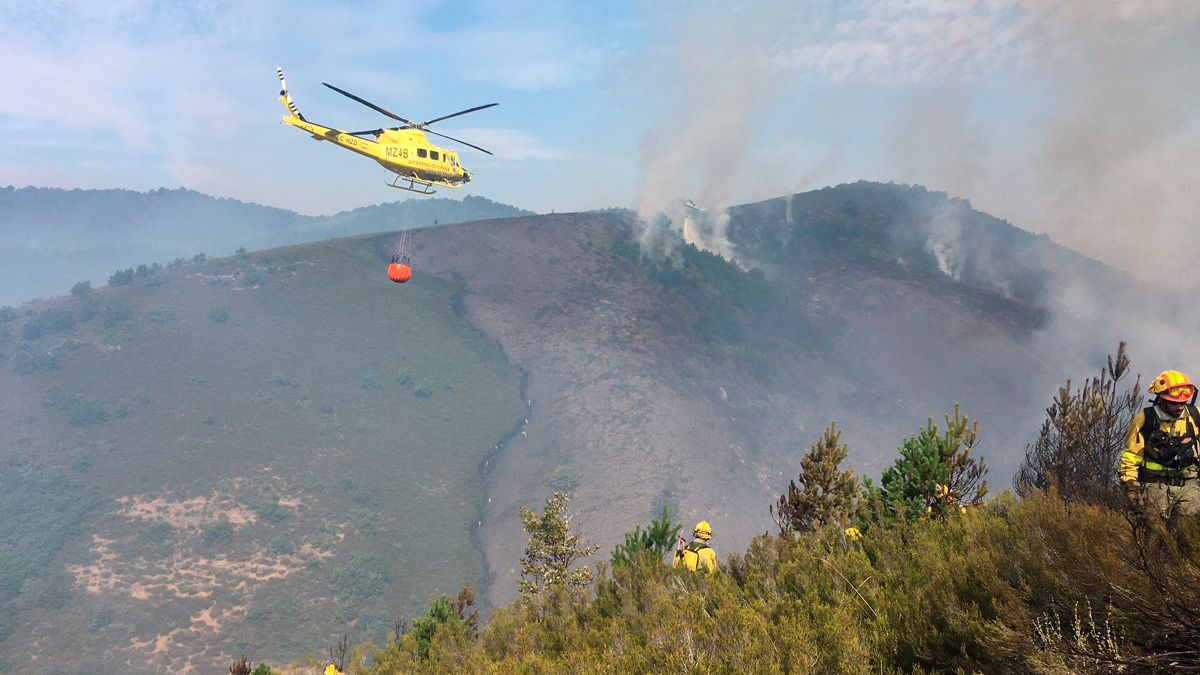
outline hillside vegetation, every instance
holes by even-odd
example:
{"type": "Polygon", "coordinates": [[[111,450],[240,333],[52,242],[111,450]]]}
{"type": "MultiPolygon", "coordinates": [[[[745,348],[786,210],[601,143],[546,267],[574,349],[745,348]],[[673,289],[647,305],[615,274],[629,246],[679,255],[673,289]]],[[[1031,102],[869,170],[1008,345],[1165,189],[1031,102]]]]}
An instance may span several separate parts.
{"type": "MultiPolygon", "coordinates": [[[[211,259],[201,254],[108,270],[106,285],[76,282],[67,296],[0,309],[0,459],[6,492],[0,498],[0,669],[56,672],[130,664],[147,670],[222,669],[240,652],[279,664],[346,634],[383,645],[398,616],[421,617],[433,596],[471,585],[484,612],[508,605],[516,594],[526,536],[521,515],[555,489],[570,499],[590,541],[606,551],[666,507],[680,521],[713,520],[721,552],[748,550],[774,519],[771,511],[819,430],[836,418],[857,472],[876,477],[892,464],[896,439],[921,425],[930,410],[987,410],[978,450],[999,475],[1011,474],[1064,367],[1037,342],[1049,316],[1041,302],[943,271],[930,251],[896,244],[893,231],[924,226],[920,214],[947,200],[919,188],[855,184],[735,209],[729,233],[741,255],[738,263],[681,243],[652,255],[640,246],[641,225],[625,210],[510,218],[425,229],[412,238],[414,281],[394,286],[382,273],[402,236],[394,231],[211,259]],[[794,240],[802,223],[809,243],[760,258],[750,235],[794,240]],[[867,249],[828,244],[843,231],[855,232],[867,249]],[[891,265],[891,255],[911,257],[907,267],[891,265]]],[[[363,223],[385,230],[387,215],[374,211],[363,223]]],[[[986,229],[1002,224],[965,210],[986,229]]],[[[896,491],[887,475],[872,489],[896,491]]]]}
{"type": "Polygon", "coordinates": [[[370,242],[348,241],[146,269],[118,285],[80,292],[60,301],[5,312],[0,326],[2,490],[0,497],[0,635],[5,663],[22,654],[65,665],[141,662],[148,670],[200,666],[237,647],[229,636],[279,656],[294,653],[349,624],[382,636],[396,615],[424,603],[428,589],[483,582],[484,567],[471,539],[483,491],[479,466],[524,413],[519,377],[497,347],[453,312],[459,284],[436,278],[396,287],[381,272],[389,252],[370,242]]]}
{"type": "Polygon", "coordinates": [[[495,612],[482,627],[471,610],[469,588],[456,597],[434,596],[429,612],[379,646],[365,644],[341,654],[337,664],[351,674],[536,671],[795,673],[1141,673],[1200,671],[1200,521],[1180,514],[1169,518],[1109,501],[1122,441],[1107,429],[1135,413],[1138,386],[1122,390],[1129,365],[1122,346],[1106,370],[1083,388],[1064,387],[1061,404],[1050,408],[1040,441],[1081,448],[1101,441],[1104,461],[1084,453],[1062,455],[1050,462],[1036,452],[1027,455],[1017,498],[1008,491],[986,502],[985,465],[971,454],[979,426],[956,410],[941,424],[931,421],[905,440],[877,488],[840,465],[847,453],[835,424],[806,452],[802,470],[773,509],[781,531],[756,537],[745,552],[729,554],[715,574],[671,569],[662,556],[680,528],[665,517],[633,531],[612,554],[612,567],[599,562],[593,586],[584,571],[569,572],[584,544],[573,533],[588,526],[567,514],[562,493],[549,498],[540,519],[526,518],[529,540],[522,566],[522,598],[495,612]],[[1068,491],[1039,488],[1044,479],[1068,491]]]}
{"type": "MultiPolygon", "coordinates": [[[[904,441],[877,489],[840,466],[847,455],[834,426],[807,452],[802,473],[779,500],[778,518],[780,533],[757,536],[745,552],[726,554],[716,574],[672,570],[661,555],[680,527],[658,519],[640,534],[637,527],[613,553],[612,564],[598,563],[594,585],[580,583],[582,571],[566,573],[585,542],[571,536],[589,525],[565,514],[561,492],[549,499],[541,518],[525,520],[530,539],[522,571],[540,584],[526,583],[522,597],[495,612],[482,627],[471,609],[469,588],[454,599],[435,595],[427,614],[395,632],[385,645],[364,644],[337,659],[347,673],[472,672],[722,672],[901,673],[922,672],[1087,673],[1200,672],[1200,520],[1181,516],[1170,520],[1108,501],[1121,443],[1105,439],[1102,471],[1083,453],[1050,463],[1027,458],[1028,476],[1040,467],[1058,486],[1080,488],[1071,500],[1023,481],[1020,500],[1008,491],[986,502],[985,466],[970,453],[978,425],[956,411],[941,424],[931,422],[904,441]],[[560,571],[553,575],[529,562],[539,560],[560,571]]],[[[1089,416],[1101,427],[1128,407],[1115,394],[1127,368],[1122,349],[1093,385],[1070,391],[1074,401],[1047,418],[1089,416]]],[[[1073,446],[1095,442],[1095,428],[1053,423],[1059,431],[1042,437],[1073,446]]]]}

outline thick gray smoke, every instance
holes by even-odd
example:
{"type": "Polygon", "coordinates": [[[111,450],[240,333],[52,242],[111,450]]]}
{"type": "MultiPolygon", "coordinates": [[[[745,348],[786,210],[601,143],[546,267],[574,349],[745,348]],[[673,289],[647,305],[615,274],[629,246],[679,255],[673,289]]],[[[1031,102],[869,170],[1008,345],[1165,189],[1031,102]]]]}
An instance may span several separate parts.
{"type": "Polygon", "coordinates": [[[777,23],[783,16],[795,21],[797,14],[790,3],[773,0],[746,6],[711,3],[690,3],[683,12],[659,10],[649,24],[662,39],[654,48],[629,65],[639,73],[640,102],[650,126],[641,143],[642,177],[636,198],[636,211],[648,228],[642,243],[685,240],[699,247],[731,258],[732,251],[723,235],[728,216],[723,210],[737,199],[758,117],[771,103],[775,89],[767,50],[784,35],[777,23]],[[702,214],[682,207],[680,199],[690,198],[706,209],[702,214]]]}
{"type": "MultiPolygon", "coordinates": [[[[639,98],[649,124],[642,145],[642,175],[636,199],[647,250],[666,255],[684,239],[731,257],[722,222],[700,223],[678,204],[689,197],[712,212],[763,197],[761,171],[775,156],[755,138],[760,122],[785,116],[797,100],[818,98],[829,143],[773,179],[780,192],[814,188],[813,180],[863,178],[921,184],[971,201],[975,207],[1061,243],[1129,275],[1097,283],[1097,269],[1084,264],[1066,271],[1026,250],[1026,261],[1054,278],[1042,302],[1048,322],[1029,340],[1030,359],[1056,366],[1039,382],[1012,382],[1010,393],[1046,392],[1007,417],[1033,421],[1061,382],[1093,375],[1121,338],[1130,341],[1136,369],[1148,378],[1168,366],[1200,374],[1200,347],[1194,347],[1200,317],[1179,309],[1200,281],[1190,270],[1200,247],[1200,49],[1200,4],[1190,0],[863,0],[848,2],[687,3],[651,17],[657,47],[635,56],[639,98]],[[884,92],[861,97],[855,88],[884,92]]],[[[947,276],[961,281],[964,273],[1012,298],[1014,273],[975,251],[957,207],[926,213],[923,246],[947,276]]],[[[975,343],[978,358],[1002,363],[1003,351],[975,343]]]]}

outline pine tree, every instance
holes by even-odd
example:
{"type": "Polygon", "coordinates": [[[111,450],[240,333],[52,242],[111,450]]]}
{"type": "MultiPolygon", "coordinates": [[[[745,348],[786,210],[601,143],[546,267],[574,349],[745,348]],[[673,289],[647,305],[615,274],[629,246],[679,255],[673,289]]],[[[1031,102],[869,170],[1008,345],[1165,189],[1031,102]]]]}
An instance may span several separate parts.
{"type": "Polygon", "coordinates": [[[518,581],[520,593],[535,594],[562,588],[575,588],[587,586],[592,581],[592,572],[589,568],[572,569],[573,563],[594,553],[600,546],[582,546],[580,537],[571,531],[571,517],[567,513],[568,497],[560,491],[556,491],[547,499],[545,508],[540,515],[524,507],[520,507],[520,515],[524,529],[530,536],[522,561],[521,577],[518,581]]]}
{"type": "Polygon", "coordinates": [[[1037,440],[1026,448],[1025,457],[1013,481],[1019,493],[1027,494],[1033,490],[1056,492],[1063,500],[1112,505],[1119,503],[1121,495],[1117,482],[1117,466],[1131,422],[1141,407],[1140,378],[1136,379],[1130,388],[1121,390],[1121,380],[1128,375],[1130,362],[1125,352],[1125,342],[1120,342],[1116,356],[1109,356],[1106,367],[1077,390],[1073,390],[1070,379],[1059,391],[1051,406],[1046,409],[1046,417],[1037,440]]]}
{"type": "Polygon", "coordinates": [[[789,482],[787,493],[780,496],[777,504],[771,507],[771,514],[781,531],[809,532],[830,524],[846,522],[854,510],[860,483],[851,470],[840,471],[840,465],[847,457],[847,445],[840,443],[840,431],[833,422],[825,431],[820,440],[811,447],[801,460],[801,470],[797,480],[789,482]]]}
{"type": "Polygon", "coordinates": [[[651,521],[650,525],[644,531],[637,525],[634,531],[626,533],[624,543],[616,545],[612,553],[612,566],[629,562],[637,556],[646,552],[660,559],[673,548],[682,524],[672,523],[669,514],[669,507],[664,504],[661,517],[651,521]]]}
{"type": "Polygon", "coordinates": [[[475,598],[473,589],[467,584],[460,591],[456,601],[451,601],[446,595],[440,595],[432,601],[429,609],[425,615],[412,622],[411,634],[415,637],[418,655],[423,658],[427,657],[435,634],[440,627],[457,636],[471,636],[475,634],[478,617],[478,610],[474,610],[467,614],[466,610],[474,604],[475,598]]]}
{"type": "Polygon", "coordinates": [[[978,422],[962,415],[956,403],[953,414],[945,416],[946,428],[943,433],[931,418],[917,434],[906,438],[899,450],[900,455],[892,466],[882,473],[880,487],[874,487],[869,480],[864,482],[863,519],[890,522],[901,519],[913,522],[924,515],[941,517],[965,507],[981,504],[987,491],[986,466],[983,460],[971,457],[971,452],[978,439],[978,422]]]}

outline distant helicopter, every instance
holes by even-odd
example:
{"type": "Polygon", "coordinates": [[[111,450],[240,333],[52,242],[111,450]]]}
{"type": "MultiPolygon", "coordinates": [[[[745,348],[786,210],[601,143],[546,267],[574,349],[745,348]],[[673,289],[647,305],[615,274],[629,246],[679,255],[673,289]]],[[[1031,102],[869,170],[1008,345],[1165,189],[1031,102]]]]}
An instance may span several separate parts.
{"type": "Polygon", "coordinates": [[[698,212],[704,211],[705,209],[697,205],[693,200],[689,199],[685,199],[683,202],[684,206],[685,206],[698,212]]]}
{"type": "Polygon", "coordinates": [[[430,124],[498,105],[493,103],[471,108],[423,122],[413,122],[330,84],[322,83],[327,87],[391,118],[403,122],[403,126],[362,131],[346,132],[310,122],[304,118],[288,93],[282,69],[276,68],[281,85],[280,98],[288,112],[283,121],[310,133],[314,139],[329,141],[357,153],[372,158],[397,176],[387,185],[421,194],[434,194],[434,187],[459,188],[472,179],[470,173],[460,164],[457,153],[432,144],[427,138],[426,133],[452,140],[490,155],[490,151],[467,142],[427,129],[430,124]],[[374,136],[376,140],[371,140],[365,136],[374,136]]]}

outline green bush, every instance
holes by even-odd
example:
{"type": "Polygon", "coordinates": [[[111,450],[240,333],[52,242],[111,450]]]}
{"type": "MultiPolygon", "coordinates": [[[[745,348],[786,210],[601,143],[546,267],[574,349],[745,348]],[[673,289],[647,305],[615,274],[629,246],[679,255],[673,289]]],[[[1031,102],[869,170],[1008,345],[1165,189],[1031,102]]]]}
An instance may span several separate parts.
{"type": "Polygon", "coordinates": [[[581,478],[581,474],[579,470],[572,466],[564,465],[560,465],[553,470],[548,481],[548,485],[554,490],[569,493],[575,490],[578,485],[581,478]]]}
{"type": "Polygon", "coordinates": [[[103,424],[113,419],[122,419],[128,416],[128,406],[123,402],[118,402],[110,408],[100,401],[73,394],[67,394],[57,387],[52,387],[48,392],[44,404],[48,407],[68,414],[70,426],[86,428],[103,424]]]}
{"type": "Polygon", "coordinates": [[[48,350],[42,350],[28,344],[22,344],[12,352],[9,365],[11,371],[17,374],[28,374],[38,372],[48,372],[60,369],[62,365],[61,350],[53,348],[48,350]]]}
{"type": "Polygon", "coordinates": [[[221,520],[211,523],[204,527],[202,533],[203,540],[210,545],[217,545],[229,543],[233,540],[235,531],[232,524],[226,518],[221,520]]]}
{"type": "Polygon", "coordinates": [[[24,340],[33,340],[48,334],[60,332],[68,330],[74,326],[74,315],[68,310],[51,308],[31,317],[22,328],[21,335],[24,340]]]}
{"type": "Polygon", "coordinates": [[[267,284],[268,276],[264,272],[256,270],[251,270],[243,273],[242,276],[242,282],[245,287],[259,287],[267,284]]]}
{"type": "Polygon", "coordinates": [[[108,608],[92,609],[88,612],[87,627],[88,632],[95,632],[101,630],[111,624],[114,618],[114,613],[112,609],[108,608]]]}
{"type": "Polygon", "coordinates": [[[156,324],[165,324],[173,322],[175,318],[174,313],[168,309],[163,307],[157,307],[147,310],[145,316],[147,321],[156,324]]]}
{"type": "Polygon", "coordinates": [[[350,605],[358,603],[381,592],[390,581],[390,574],[385,563],[368,553],[359,551],[347,562],[334,568],[331,578],[331,587],[339,603],[350,605]]]}
{"type": "Polygon", "coordinates": [[[108,329],[114,328],[119,323],[132,320],[133,314],[132,308],[125,306],[106,306],[101,313],[101,317],[103,326],[108,329]]]}

